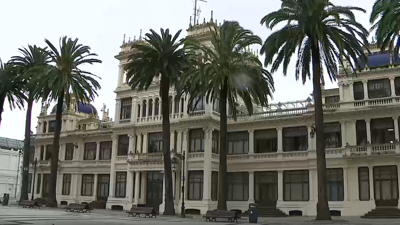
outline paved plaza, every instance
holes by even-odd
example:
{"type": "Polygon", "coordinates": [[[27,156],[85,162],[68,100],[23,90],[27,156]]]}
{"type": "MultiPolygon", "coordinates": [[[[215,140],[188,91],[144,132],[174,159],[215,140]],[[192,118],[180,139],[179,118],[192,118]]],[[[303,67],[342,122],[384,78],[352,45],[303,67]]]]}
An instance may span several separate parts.
{"type": "MultiPolygon", "coordinates": [[[[0,206],[0,225],[57,225],[118,225],[116,224],[151,225],[167,224],[174,225],[191,225],[214,224],[220,225],[243,224],[249,224],[246,219],[242,219],[238,223],[222,222],[205,222],[203,218],[199,217],[195,218],[188,218],[184,219],[177,217],[167,217],[161,216],[157,218],[137,218],[127,217],[126,213],[122,212],[116,212],[108,210],[96,210],[91,213],[77,213],[65,212],[61,209],[50,209],[46,208],[36,209],[26,209],[15,207],[16,206],[4,207],[0,206]]],[[[260,218],[259,223],[257,224],[270,225],[290,225],[322,224],[375,225],[400,224],[400,220],[393,219],[383,220],[367,220],[356,217],[344,218],[335,218],[335,220],[331,222],[321,222],[313,221],[313,218],[303,217],[289,217],[285,218],[260,218]]]]}

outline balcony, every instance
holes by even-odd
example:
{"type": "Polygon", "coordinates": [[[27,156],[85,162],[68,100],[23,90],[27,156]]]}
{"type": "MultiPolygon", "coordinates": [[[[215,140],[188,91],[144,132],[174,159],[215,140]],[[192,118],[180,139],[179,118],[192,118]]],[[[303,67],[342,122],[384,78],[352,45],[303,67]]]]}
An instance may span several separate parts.
{"type": "Polygon", "coordinates": [[[351,157],[373,156],[376,155],[394,155],[400,154],[400,143],[396,142],[398,143],[377,144],[373,144],[357,146],[347,146],[346,151],[346,156],[351,157]]]}

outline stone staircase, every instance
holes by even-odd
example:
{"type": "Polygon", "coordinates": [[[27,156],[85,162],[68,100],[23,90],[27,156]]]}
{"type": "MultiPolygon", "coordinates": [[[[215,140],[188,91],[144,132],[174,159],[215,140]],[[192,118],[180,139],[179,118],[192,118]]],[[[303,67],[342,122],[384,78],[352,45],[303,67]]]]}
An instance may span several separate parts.
{"type": "MultiPolygon", "coordinates": [[[[283,212],[277,208],[273,206],[259,206],[258,210],[259,212],[259,217],[287,217],[287,215],[283,212]]],[[[244,214],[244,216],[248,216],[248,212],[247,210],[244,214]]]]}
{"type": "Polygon", "coordinates": [[[400,218],[400,209],[399,209],[396,207],[378,207],[370,211],[360,218],[375,219],[385,219],[385,218],[389,219],[396,218],[400,218]]]}

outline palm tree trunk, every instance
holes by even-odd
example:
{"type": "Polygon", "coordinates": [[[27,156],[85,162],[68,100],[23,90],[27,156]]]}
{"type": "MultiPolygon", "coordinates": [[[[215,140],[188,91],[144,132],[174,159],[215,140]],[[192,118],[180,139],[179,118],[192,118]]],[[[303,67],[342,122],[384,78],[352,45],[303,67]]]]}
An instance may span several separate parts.
{"type": "Polygon", "coordinates": [[[0,97],[0,126],[1,128],[2,116],[4,106],[5,98],[5,97],[0,97]]]}
{"type": "Polygon", "coordinates": [[[161,78],[160,92],[162,103],[162,115],[163,119],[162,123],[163,129],[163,144],[164,166],[165,192],[165,204],[164,215],[175,215],[172,187],[172,172],[171,165],[170,142],[170,131],[169,108],[169,79],[162,73],[161,78]]]}
{"type": "Polygon", "coordinates": [[[321,82],[321,67],[319,49],[318,43],[312,42],[312,49],[313,83],[314,92],[315,114],[316,143],[317,165],[318,187],[318,192],[317,215],[316,220],[331,220],[330,212],[328,203],[327,199],[326,176],[326,163],[324,135],[323,108],[322,103],[321,82]]]}
{"type": "Polygon", "coordinates": [[[220,141],[219,162],[219,180],[218,199],[218,203],[217,208],[220,210],[227,210],[227,80],[226,78],[221,90],[220,97],[219,105],[220,111],[220,141]]]}
{"type": "Polygon", "coordinates": [[[29,190],[28,189],[29,169],[29,160],[30,140],[31,122],[31,118],[33,103],[34,100],[31,98],[29,98],[27,104],[28,104],[27,109],[26,115],[25,130],[24,150],[23,159],[23,168],[22,181],[21,192],[21,196],[20,200],[28,200],[28,194],[29,190]]]}
{"type": "Polygon", "coordinates": [[[57,175],[59,156],[59,142],[61,129],[62,121],[62,114],[64,98],[64,93],[60,95],[57,102],[56,115],[56,120],[54,136],[53,145],[53,151],[51,157],[51,167],[50,182],[49,193],[48,206],[51,207],[57,207],[56,190],[57,179],[57,175]]]}

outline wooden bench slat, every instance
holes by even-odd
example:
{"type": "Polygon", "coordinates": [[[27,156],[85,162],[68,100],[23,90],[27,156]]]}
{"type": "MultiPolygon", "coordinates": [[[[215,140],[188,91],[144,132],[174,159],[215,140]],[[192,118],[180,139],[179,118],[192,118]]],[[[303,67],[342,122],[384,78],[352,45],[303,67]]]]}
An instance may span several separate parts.
{"type": "Polygon", "coordinates": [[[146,217],[153,218],[151,217],[156,217],[156,214],[154,208],[150,207],[133,207],[128,211],[125,212],[128,213],[128,217],[131,216],[136,217],[140,217],[140,215],[144,214],[146,219],[146,217]]]}

